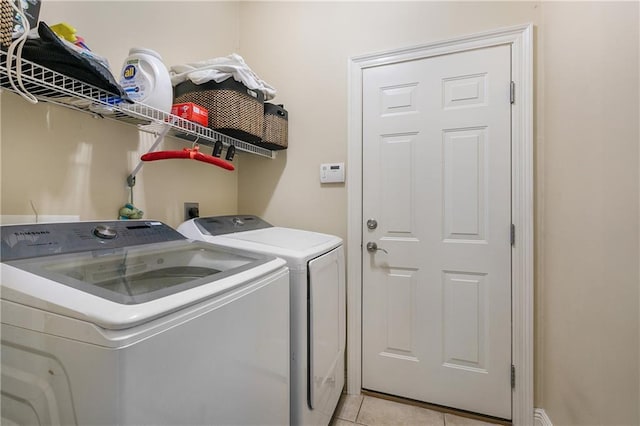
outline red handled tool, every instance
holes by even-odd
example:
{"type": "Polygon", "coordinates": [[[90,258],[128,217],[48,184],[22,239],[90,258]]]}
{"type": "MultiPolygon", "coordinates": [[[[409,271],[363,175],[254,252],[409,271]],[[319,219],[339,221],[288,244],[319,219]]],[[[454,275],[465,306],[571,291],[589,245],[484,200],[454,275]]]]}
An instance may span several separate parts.
{"type": "Polygon", "coordinates": [[[213,156],[201,153],[197,144],[194,148],[185,148],[180,151],[166,151],[150,152],[141,156],[141,161],[151,161],[169,159],[192,159],[208,163],[232,171],[235,169],[233,165],[227,161],[213,156]]]}

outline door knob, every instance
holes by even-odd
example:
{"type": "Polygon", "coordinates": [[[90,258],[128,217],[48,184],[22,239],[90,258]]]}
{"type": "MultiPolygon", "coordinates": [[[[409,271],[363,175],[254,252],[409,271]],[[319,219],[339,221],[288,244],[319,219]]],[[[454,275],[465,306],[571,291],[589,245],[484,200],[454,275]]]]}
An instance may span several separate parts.
{"type": "Polygon", "coordinates": [[[388,251],[382,248],[379,248],[375,242],[368,242],[366,245],[367,252],[374,253],[379,250],[380,250],[387,254],[388,254],[388,251]]]}
{"type": "Polygon", "coordinates": [[[371,218],[367,220],[367,228],[370,230],[374,230],[376,229],[378,224],[376,220],[372,218],[371,218]]]}

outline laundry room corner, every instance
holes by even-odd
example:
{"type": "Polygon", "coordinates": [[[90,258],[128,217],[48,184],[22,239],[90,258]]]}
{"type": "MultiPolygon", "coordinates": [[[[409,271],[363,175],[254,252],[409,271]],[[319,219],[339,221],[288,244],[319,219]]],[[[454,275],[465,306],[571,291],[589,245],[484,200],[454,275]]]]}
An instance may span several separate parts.
{"type": "Polygon", "coordinates": [[[401,413],[376,423],[360,415],[374,394],[412,408],[436,408],[444,426],[446,410],[515,425],[640,425],[640,1],[311,0],[0,0],[0,194],[2,338],[2,424],[35,424],[39,414],[46,424],[259,424],[264,413],[272,413],[270,424],[329,426],[402,423],[401,413]],[[140,101],[143,85],[122,86],[134,52],[161,57],[162,67],[146,73],[151,80],[162,74],[165,109],[140,101]],[[233,58],[277,91],[272,100],[227,75],[204,89],[190,79],[217,60],[233,58]],[[237,97],[227,101],[229,119],[257,128],[246,140],[209,120],[224,114],[196,112],[200,95],[215,108],[212,91],[227,92],[231,85],[253,106],[253,117],[243,116],[237,97]],[[38,2],[39,18],[52,45],[63,46],[60,70],[39,33],[22,63],[13,48],[27,39],[13,13],[38,2]],[[265,118],[269,103],[286,127],[285,145],[265,147],[265,118]],[[346,421],[338,416],[345,397],[357,399],[359,412],[346,421]],[[327,182],[322,168],[335,164],[344,176],[327,182]],[[84,68],[108,88],[98,87],[73,72],[84,68]],[[210,352],[232,367],[211,371],[210,352]],[[81,53],[109,64],[110,76],[93,61],[80,62],[81,53]],[[245,301],[242,310],[228,302],[227,291],[245,301]],[[36,389],[20,381],[39,373],[36,389]],[[153,391],[162,387],[171,397],[157,400],[153,391]],[[178,96],[174,88],[182,83],[193,86],[178,96]],[[144,387],[130,378],[144,372],[144,387]],[[157,373],[168,365],[179,365],[166,375],[157,373]],[[97,358],[112,369],[93,367],[97,358]],[[29,356],[19,352],[27,339],[29,356]],[[22,75],[28,88],[16,88],[22,75]]]}
{"type": "MultiPolygon", "coordinates": [[[[2,167],[1,172],[1,214],[6,217],[18,215],[33,218],[54,215],[76,215],[82,220],[117,219],[122,205],[130,203],[145,213],[143,217],[161,220],[174,227],[183,222],[183,203],[197,201],[203,214],[234,214],[238,207],[237,191],[239,170],[243,155],[237,155],[234,161],[236,170],[232,172],[193,161],[168,161],[145,164],[137,175],[132,194],[127,184],[127,177],[140,162],[140,156],[148,150],[155,140],[154,134],[139,131],[133,126],[101,118],[97,115],[83,114],[47,102],[31,105],[14,93],[3,90],[0,98],[2,167]]],[[[41,5],[39,20],[51,25],[62,22],[71,24],[90,47],[108,60],[112,74],[117,74],[131,47],[146,47],[160,52],[167,66],[212,57],[228,55],[238,49],[239,5],[233,2],[201,2],[179,5],[169,2],[85,2],[44,0],[41,5]],[[176,11],[189,17],[189,27],[177,25],[176,11]]],[[[160,144],[160,149],[174,150],[192,146],[190,142],[172,138],[160,144]]]]}

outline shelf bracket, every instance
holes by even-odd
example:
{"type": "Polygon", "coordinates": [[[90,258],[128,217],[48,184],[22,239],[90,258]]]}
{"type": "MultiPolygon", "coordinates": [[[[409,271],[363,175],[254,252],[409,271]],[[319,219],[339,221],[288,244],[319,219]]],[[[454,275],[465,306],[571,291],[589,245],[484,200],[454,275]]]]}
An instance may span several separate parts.
{"type": "MultiPolygon", "coordinates": [[[[158,146],[164,139],[164,138],[170,130],[171,126],[167,124],[163,128],[157,135],[156,139],[149,150],[146,152],[149,153],[155,151],[158,146]]],[[[139,161],[139,162],[132,172],[127,178],[127,183],[128,187],[133,188],[135,185],[135,177],[142,167],[144,163],[143,161],[139,161]]]]}

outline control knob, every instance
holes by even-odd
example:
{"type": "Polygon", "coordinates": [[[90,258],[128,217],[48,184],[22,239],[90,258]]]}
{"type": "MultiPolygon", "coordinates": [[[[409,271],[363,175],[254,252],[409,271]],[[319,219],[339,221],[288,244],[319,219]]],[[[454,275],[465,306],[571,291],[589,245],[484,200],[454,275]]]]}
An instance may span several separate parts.
{"type": "Polygon", "coordinates": [[[113,228],[109,226],[105,225],[99,225],[93,230],[93,234],[99,238],[104,239],[112,239],[116,238],[117,234],[116,230],[113,228]]]}

